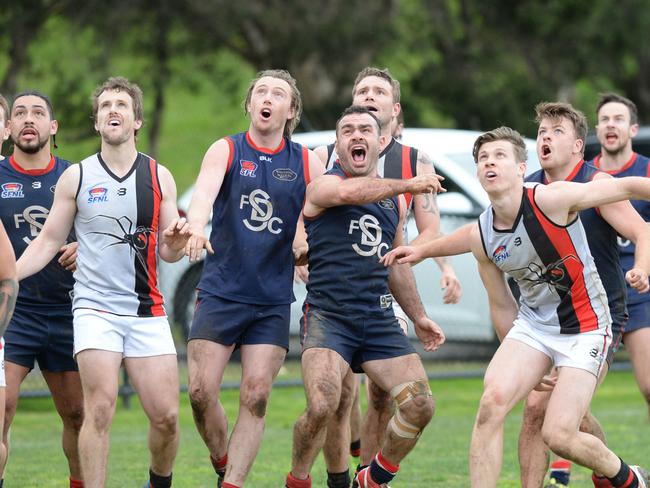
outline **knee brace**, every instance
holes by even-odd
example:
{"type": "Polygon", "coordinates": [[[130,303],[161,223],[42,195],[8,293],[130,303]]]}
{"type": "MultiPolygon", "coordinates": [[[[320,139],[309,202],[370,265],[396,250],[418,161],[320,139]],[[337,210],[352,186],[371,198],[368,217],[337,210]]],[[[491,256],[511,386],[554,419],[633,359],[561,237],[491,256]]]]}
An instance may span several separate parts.
{"type": "Polygon", "coordinates": [[[395,400],[398,406],[395,414],[391,419],[389,423],[389,428],[399,437],[410,439],[414,439],[420,436],[422,429],[405,420],[398,409],[418,396],[428,397],[433,396],[427,382],[423,380],[418,380],[398,385],[391,390],[391,395],[395,400]]]}
{"type": "Polygon", "coordinates": [[[426,380],[417,380],[398,385],[391,389],[390,393],[397,403],[398,408],[419,396],[430,397],[433,395],[426,380]]]}
{"type": "Polygon", "coordinates": [[[422,431],[420,428],[412,424],[405,420],[398,409],[390,420],[388,425],[389,429],[393,431],[393,433],[399,437],[410,439],[415,439],[419,437],[422,431]]]}

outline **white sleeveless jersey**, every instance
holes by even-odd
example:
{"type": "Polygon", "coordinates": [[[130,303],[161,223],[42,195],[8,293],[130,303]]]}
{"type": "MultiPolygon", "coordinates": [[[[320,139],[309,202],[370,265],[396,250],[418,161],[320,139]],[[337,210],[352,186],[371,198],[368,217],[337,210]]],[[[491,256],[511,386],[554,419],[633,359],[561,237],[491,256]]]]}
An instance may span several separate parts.
{"type": "Polygon", "coordinates": [[[520,289],[519,315],[532,325],[548,332],[550,328],[559,334],[575,334],[610,327],[611,321],[606,294],[589,249],[583,227],[578,217],[566,226],[558,225],[549,220],[534,201],[535,186],[527,185],[524,190],[520,211],[512,230],[496,230],[493,225],[493,210],[491,205],[479,216],[479,227],[484,249],[488,257],[505,273],[515,279],[520,289]]]}
{"type": "Polygon", "coordinates": [[[73,309],[86,308],[108,312],[119,315],[149,317],[165,315],[162,296],[159,291],[157,279],[158,241],[158,227],[162,193],[158,178],[157,163],[146,155],[139,153],[132,168],[124,177],[119,178],[111,172],[98,153],[80,162],[80,181],[76,196],[77,212],[75,219],[75,230],[79,245],[75,278],[73,309]]]}

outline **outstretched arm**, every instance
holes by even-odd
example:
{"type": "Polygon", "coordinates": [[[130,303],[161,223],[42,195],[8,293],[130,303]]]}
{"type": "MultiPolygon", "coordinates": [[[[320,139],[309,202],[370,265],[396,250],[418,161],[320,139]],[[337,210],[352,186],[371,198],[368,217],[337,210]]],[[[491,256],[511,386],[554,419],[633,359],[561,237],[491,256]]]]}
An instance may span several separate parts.
{"type": "MultiPolygon", "coordinates": [[[[618,234],[636,244],[634,266],[626,274],[626,279],[637,292],[644,293],[650,289],[648,285],[648,276],[650,272],[650,228],[628,200],[600,206],[599,210],[602,217],[616,230],[618,234]]],[[[596,178],[613,178],[605,173],[599,173],[596,178]]]]}
{"type": "Polygon", "coordinates": [[[79,166],[75,164],[66,169],[59,179],[56,186],[53,204],[44,225],[39,234],[28,246],[21,256],[17,263],[17,269],[18,279],[21,280],[38,272],[49,263],[60,250],[69,235],[73,225],[77,209],[75,198],[80,176],[79,166]]]}
{"type": "Polygon", "coordinates": [[[180,218],[178,212],[176,201],[177,194],[175,182],[170,172],[164,166],[158,166],[158,174],[163,195],[161,206],[159,220],[159,254],[162,259],[168,262],[177,262],[185,253],[185,247],[190,235],[189,226],[185,218],[180,218]]]}
{"type": "Polygon", "coordinates": [[[188,213],[187,220],[189,224],[191,235],[185,248],[185,254],[189,256],[190,262],[197,262],[202,258],[204,249],[213,255],[214,251],[205,233],[205,227],[210,217],[213,205],[221,188],[228,166],[229,159],[231,156],[229,142],[225,139],[221,139],[212,144],[204,156],[199,174],[197,178],[188,213]]]}
{"type": "Polygon", "coordinates": [[[451,233],[426,242],[418,242],[417,238],[411,246],[400,246],[387,253],[381,261],[386,265],[390,265],[394,262],[402,264],[409,263],[413,265],[417,264],[428,257],[456,255],[471,252],[470,239],[471,233],[473,228],[477,227],[477,223],[473,222],[465,225],[457,229],[451,233]]]}
{"type": "Polygon", "coordinates": [[[3,264],[0,268],[0,336],[3,335],[13,313],[18,292],[18,287],[16,269],[16,263],[14,251],[3,225],[0,222],[0,261],[3,264]]]}
{"type": "Polygon", "coordinates": [[[579,211],[620,201],[633,199],[642,200],[650,200],[650,178],[640,177],[625,177],[623,178],[598,178],[588,183],[556,182],[546,185],[540,185],[536,187],[535,201],[540,207],[551,219],[560,224],[570,219],[561,215],[569,215],[579,211]]]}
{"type": "MultiPolygon", "coordinates": [[[[427,316],[426,312],[420,298],[416,285],[415,278],[409,265],[394,264],[390,269],[389,282],[390,289],[394,297],[414,324],[416,333],[427,351],[433,351],[437,349],[444,343],[445,337],[441,328],[427,316]]],[[[402,230],[406,212],[402,204],[400,214],[400,222],[397,229],[394,245],[398,245],[403,242],[403,234],[402,230]]],[[[404,204],[403,197],[400,197],[404,204]]]]}
{"type": "Polygon", "coordinates": [[[407,180],[372,177],[354,177],[342,179],[334,175],[325,175],[312,181],[308,186],[304,211],[306,216],[313,216],[317,215],[327,208],[342,205],[361,205],[379,201],[403,193],[409,193],[418,194],[445,191],[439,184],[442,178],[434,174],[429,174],[415,177],[407,180]]]}

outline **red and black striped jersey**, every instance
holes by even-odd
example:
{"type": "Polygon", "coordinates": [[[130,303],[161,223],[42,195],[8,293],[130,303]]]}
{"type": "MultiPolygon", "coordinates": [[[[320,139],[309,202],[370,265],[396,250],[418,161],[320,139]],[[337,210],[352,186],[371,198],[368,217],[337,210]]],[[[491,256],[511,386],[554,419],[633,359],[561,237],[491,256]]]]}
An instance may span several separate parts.
{"type": "Polygon", "coordinates": [[[519,303],[519,315],[535,327],[560,334],[575,334],[610,327],[611,323],[607,298],[587,243],[584,229],[578,217],[567,225],[559,225],[551,221],[535,203],[535,185],[527,184],[524,189],[519,213],[511,229],[496,229],[493,224],[493,209],[491,205],[479,216],[479,225],[484,251],[494,264],[517,282],[521,292],[519,303]]]}
{"type": "Polygon", "coordinates": [[[80,181],[76,196],[77,210],[74,226],[79,245],[75,278],[73,309],[86,308],[109,312],[119,315],[148,317],[155,316],[164,316],[163,298],[158,287],[158,233],[162,192],[158,177],[158,166],[155,160],[139,152],[130,171],[122,177],[117,177],[108,167],[98,153],[80,162],[80,181]]]}

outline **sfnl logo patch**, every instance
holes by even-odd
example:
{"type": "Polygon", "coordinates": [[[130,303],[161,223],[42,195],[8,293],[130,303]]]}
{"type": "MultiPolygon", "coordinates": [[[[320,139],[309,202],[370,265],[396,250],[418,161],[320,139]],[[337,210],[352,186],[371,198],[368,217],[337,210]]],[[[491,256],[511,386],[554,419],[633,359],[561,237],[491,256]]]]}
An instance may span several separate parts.
{"type": "Polygon", "coordinates": [[[498,263],[506,259],[510,256],[508,251],[507,250],[506,246],[502,245],[501,245],[494,251],[493,255],[493,259],[494,263],[498,263]]]}
{"type": "Polygon", "coordinates": [[[245,160],[240,160],[240,175],[250,177],[255,177],[257,168],[258,168],[258,164],[254,162],[245,160]]]}
{"type": "Polygon", "coordinates": [[[95,203],[106,202],[108,201],[107,194],[108,189],[101,187],[95,187],[88,191],[89,195],[88,202],[90,204],[95,203]]]}
{"type": "Polygon", "coordinates": [[[9,182],[11,183],[6,183],[1,186],[2,190],[1,195],[0,193],[1,198],[24,198],[24,194],[22,190],[23,186],[22,184],[13,182],[9,182]]]}

